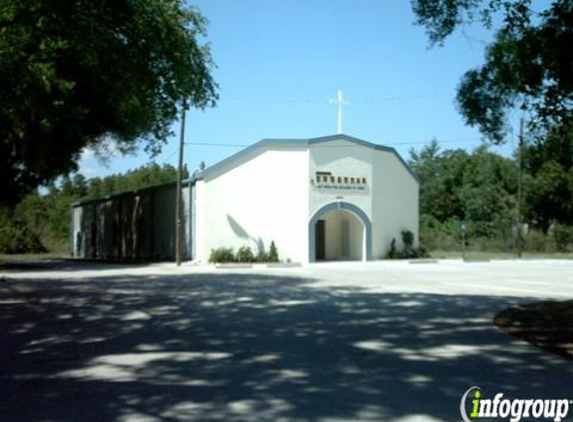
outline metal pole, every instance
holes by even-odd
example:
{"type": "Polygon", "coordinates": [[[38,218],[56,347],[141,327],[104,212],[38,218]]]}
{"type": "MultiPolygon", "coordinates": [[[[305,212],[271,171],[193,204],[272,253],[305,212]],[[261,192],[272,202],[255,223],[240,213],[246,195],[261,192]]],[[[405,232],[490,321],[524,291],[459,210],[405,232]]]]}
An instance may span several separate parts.
{"type": "Polygon", "coordinates": [[[176,201],[175,240],[176,264],[180,267],[182,259],[182,211],[181,207],[182,201],[181,187],[182,183],[183,161],[184,147],[185,119],[186,113],[186,99],[183,100],[181,115],[180,141],[179,148],[179,158],[177,174],[176,201]]]}
{"type": "Polygon", "coordinates": [[[522,258],[521,223],[522,192],[522,157],[523,153],[524,131],[524,121],[523,116],[520,120],[520,128],[517,157],[518,163],[517,188],[516,220],[516,249],[517,257],[522,258]]]}
{"type": "Polygon", "coordinates": [[[466,231],[467,227],[465,222],[462,222],[461,224],[462,236],[462,260],[465,261],[466,261],[466,231]]]}

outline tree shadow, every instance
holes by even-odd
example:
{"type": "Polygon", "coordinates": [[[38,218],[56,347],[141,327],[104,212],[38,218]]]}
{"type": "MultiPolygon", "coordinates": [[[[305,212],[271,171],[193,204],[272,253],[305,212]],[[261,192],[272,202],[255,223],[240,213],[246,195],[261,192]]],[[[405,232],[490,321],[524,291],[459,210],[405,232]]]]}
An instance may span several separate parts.
{"type": "Polygon", "coordinates": [[[35,260],[25,259],[0,259],[0,270],[9,276],[11,272],[19,273],[23,271],[37,272],[40,271],[64,271],[69,273],[90,270],[97,270],[98,272],[104,270],[127,269],[143,268],[157,261],[145,260],[141,260],[97,259],[53,258],[47,259],[43,258],[35,260]]]}
{"type": "Polygon", "coordinates": [[[519,300],[509,297],[452,296],[411,293],[378,293],[313,287],[313,280],[296,277],[238,273],[111,277],[57,282],[25,281],[2,283],[0,291],[0,412],[3,421],[223,421],[383,421],[405,421],[422,414],[430,421],[458,421],[460,396],[470,387],[478,384],[487,396],[500,392],[520,398],[558,398],[568,394],[573,383],[572,370],[567,361],[542,352],[499,331],[492,323],[494,314],[519,300]]]}

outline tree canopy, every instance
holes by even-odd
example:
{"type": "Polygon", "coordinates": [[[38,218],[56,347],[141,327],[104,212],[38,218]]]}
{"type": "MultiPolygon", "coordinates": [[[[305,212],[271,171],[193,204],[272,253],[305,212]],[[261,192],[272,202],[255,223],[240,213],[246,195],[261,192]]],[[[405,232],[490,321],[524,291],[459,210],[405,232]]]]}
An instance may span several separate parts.
{"type": "Polygon", "coordinates": [[[456,223],[461,220],[471,221],[476,234],[485,236],[494,234],[491,228],[492,224],[510,227],[514,215],[516,183],[516,169],[512,160],[489,151],[486,145],[482,145],[470,153],[461,149],[441,151],[438,142],[434,141],[419,151],[411,150],[410,166],[419,174],[421,182],[420,191],[420,214],[428,216],[442,223],[452,220],[456,223]]]}
{"type": "Polygon", "coordinates": [[[546,231],[553,222],[557,221],[573,226],[573,128],[558,126],[551,129],[543,141],[535,140],[526,148],[524,156],[525,167],[528,174],[528,178],[525,188],[525,202],[530,219],[546,231]]]}
{"type": "Polygon", "coordinates": [[[76,169],[76,162],[83,148],[95,147],[111,139],[122,153],[142,143],[150,153],[157,153],[170,133],[170,128],[185,97],[190,106],[202,108],[214,105],[217,87],[211,75],[213,67],[208,45],[204,43],[206,20],[198,11],[185,6],[183,0],[86,0],[64,1],[26,0],[3,0],[0,9],[0,156],[0,203],[14,205],[27,192],[38,185],[47,184],[56,177],[76,169]]]}
{"type": "Polygon", "coordinates": [[[519,108],[531,114],[530,127],[547,130],[556,125],[572,125],[573,115],[573,55],[570,50],[573,43],[573,0],[554,0],[546,10],[537,12],[532,9],[531,0],[411,0],[417,23],[426,27],[432,44],[441,44],[463,22],[479,21],[487,27],[492,29],[496,14],[502,14],[501,27],[497,29],[494,40],[486,49],[485,62],[480,68],[467,70],[458,87],[457,100],[459,108],[467,123],[478,127],[487,138],[496,143],[503,143],[507,127],[507,115],[510,110],[519,108]]]}
{"type": "MultiPolygon", "coordinates": [[[[431,249],[440,248],[458,248],[461,235],[460,222],[465,221],[468,229],[467,234],[474,244],[478,239],[485,248],[507,250],[515,240],[516,198],[517,194],[517,168],[515,158],[504,157],[489,150],[486,143],[470,152],[461,149],[441,150],[436,140],[418,151],[410,150],[410,164],[420,177],[420,219],[422,243],[431,249]]],[[[530,232],[526,240],[528,250],[551,251],[550,238],[555,240],[557,250],[569,250],[573,245],[573,168],[572,164],[573,138],[570,132],[560,129],[554,129],[545,141],[536,140],[524,148],[524,180],[523,223],[527,225],[530,232]]]]}

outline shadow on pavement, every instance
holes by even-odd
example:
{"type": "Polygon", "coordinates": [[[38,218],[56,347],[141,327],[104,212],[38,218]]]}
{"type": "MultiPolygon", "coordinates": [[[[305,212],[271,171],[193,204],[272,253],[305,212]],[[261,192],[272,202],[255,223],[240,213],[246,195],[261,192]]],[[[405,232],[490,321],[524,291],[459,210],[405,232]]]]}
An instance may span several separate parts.
{"type": "Polygon", "coordinates": [[[102,277],[92,280],[56,282],[19,281],[0,284],[0,413],[3,421],[336,421],[404,421],[413,420],[458,421],[460,396],[471,386],[479,385],[486,396],[500,392],[519,398],[557,398],[569,395],[573,384],[572,370],[568,362],[546,354],[499,331],[491,322],[495,313],[516,302],[514,298],[375,293],[312,288],[312,281],[304,278],[222,273],[164,276],[102,277]]]}
{"type": "Polygon", "coordinates": [[[63,271],[70,272],[90,270],[101,270],[141,268],[157,262],[139,261],[128,262],[115,260],[94,260],[66,258],[52,258],[48,259],[43,258],[39,259],[0,259],[0,270],[8,274],[13,271],[21,272],[22,271],[63,271]]]}

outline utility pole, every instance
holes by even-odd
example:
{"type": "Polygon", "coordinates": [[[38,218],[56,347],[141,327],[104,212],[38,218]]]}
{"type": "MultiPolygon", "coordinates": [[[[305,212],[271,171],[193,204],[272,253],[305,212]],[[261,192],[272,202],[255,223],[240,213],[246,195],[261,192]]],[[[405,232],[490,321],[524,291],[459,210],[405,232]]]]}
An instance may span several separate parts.
{"type": "Polygon", "coordinates": [[[520,123],[520,128],[518,146],[517,159],[518,163],[517,184],[517,193],[516,216],[516,249],[517,257],[521,259],[522,255],[521,223],[522,192],[522,158],[523,154],[524,132],[524,120],[521,116],[520,123]]]}
{"type": "Polygon", "coordinates": [[[182,105],[179,151],[179,158],[177,174],[176,208],[175,227],[175,242],[176,262],[177,266],[181,266],[182,256],[182,191],[182,181],[183,165],[184,143],[186,108],[186,101],[184,98],[182,105]]]}

